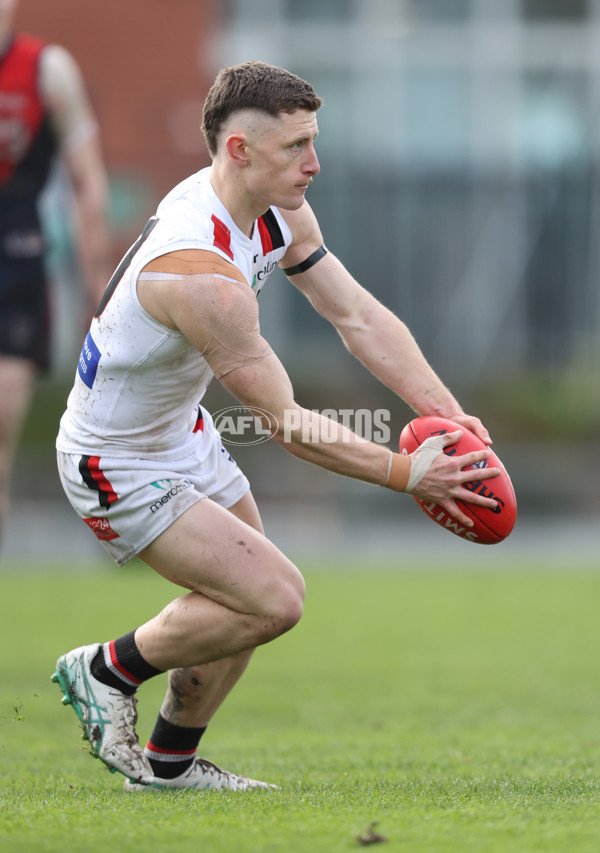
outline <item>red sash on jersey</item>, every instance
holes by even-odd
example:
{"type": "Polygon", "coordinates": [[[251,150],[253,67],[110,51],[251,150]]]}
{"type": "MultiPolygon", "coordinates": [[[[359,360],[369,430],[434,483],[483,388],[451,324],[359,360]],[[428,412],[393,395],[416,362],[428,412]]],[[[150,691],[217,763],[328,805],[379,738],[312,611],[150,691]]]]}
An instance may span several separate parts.
{"type": "Polygon", "coordinates": [[[17,166],[25,157],[43,122],[46,110],[39,93],[38,80],[39,57],[47,43],[38,38],[27,35],[18,35],[14,39],[6,54],[0,58],[0,185],[7,182],[17,166]]]}

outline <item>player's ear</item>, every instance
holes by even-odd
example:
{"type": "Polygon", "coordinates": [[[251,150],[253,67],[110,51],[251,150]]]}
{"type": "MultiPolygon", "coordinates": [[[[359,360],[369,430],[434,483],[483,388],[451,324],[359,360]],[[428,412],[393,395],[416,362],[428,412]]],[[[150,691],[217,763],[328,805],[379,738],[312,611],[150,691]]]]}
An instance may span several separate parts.
{"type": "Polygon", "coordinates": [[[234,133],[226,138],[225,145],[228,156],[239,166],[244,167],[249,166],[248,143],[247,137],[242,133],[234,133]]]}

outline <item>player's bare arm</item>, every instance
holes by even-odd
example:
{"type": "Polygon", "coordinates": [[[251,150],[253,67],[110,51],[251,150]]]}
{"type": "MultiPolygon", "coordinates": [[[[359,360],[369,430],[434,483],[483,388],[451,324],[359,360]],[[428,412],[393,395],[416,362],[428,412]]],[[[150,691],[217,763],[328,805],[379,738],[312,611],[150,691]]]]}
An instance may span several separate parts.
{"type": "Polygon", "coordinates": [[[91,108],[80,71],[70,54],[60,46],[50,44],[42,54],[40,69],[40,85],[43,97],[48,106],[63,159],[67,167],[73,191],[75,224],[84,276],[91,300],[95,307],[112,273],[111,242],[107,218],[108,190],[97,122],[91,108]]]}
{"type": "MultiPolygon", "coordinates": [[[[277,417],[278,430],[274,438],[282,447],[296,457],[342,475],[385,486],[397,491],[410,491],[418,497],[438,503],[462,523],[470,527],[472,523],[455,502],[458,498],[490,508],[495,508],[495,501],[472,495],[463,485],[473,478],[472,473],[461,469],[487,458],[488,450],[451,458],[443,453],[443,448],[457,439],[458,433],[451,433],[439,440],[435,453],[425,460],[419,457],[420,448],[408,457],[392,454],[387,447],[364,440],[340,424],[330,421],[319,414],[300,407],[294,399],[292,386],[284,367],[274,353],[252,365],[239,367],[221,378],[221,382],[249,409],[265,409],[277,417]],[[419,475],[415,485],[411,485],[411,475],[419,475]]],[[[498,476],[500,472],[496,467],[482,470],[486,479],[498,476]]]]}
{"type": "Polygon", "coordinates": [[[354,355],[384,384],[400,396],[420,415],[439,415],[453,420],[476,434],[486,443],[491,443],[489,435],[479,419],[466,415],[455,398],[431,368],[406,325],[355,280],[338,259],[329,251],[322,253],[323,239],[316,218],[306,202],[299,211],[281,211],[294,235],[294,241],[280,264],[296,287],[306,296],[317,311],[334,325],[348,350],[354,355]]]}
{"type": "MultiPolygon", "coordinates": [[[[298,405],[294,398],[292,386],[284,367],[260,333],[256,297],[236,268],[212,253],[191,250],[163,256],[147,265],[138,284],[138,294],[142,305],[153,317],[171,328],[180,330],[206,358],[218,379],[248,408],[267,410],[279,424],[275,440],[294,456],[339,474],[403,491],[408,489],[413,464],[421,476],[410,490],[420,497],[440,503],[466,524],[472,524],[454,502],[458,498],[493,508],[494,502],[465,490],[462,485],[473,477],[461,469],[485,458],[485,452],[458,458],[444,456],[441,443],[436,455],[423,468],[423,459],[402,457],[381,445],[366,441],[344,427],[298,405]],[[171,276],[167,289],[164,278],[151,278],[154,272],[171,276]]],[[[484,472],[485,478],[497,476],[498,470],[491,468],[484,472]]],[[[451,443],[452,433],[444,443],[451,443]]]]}

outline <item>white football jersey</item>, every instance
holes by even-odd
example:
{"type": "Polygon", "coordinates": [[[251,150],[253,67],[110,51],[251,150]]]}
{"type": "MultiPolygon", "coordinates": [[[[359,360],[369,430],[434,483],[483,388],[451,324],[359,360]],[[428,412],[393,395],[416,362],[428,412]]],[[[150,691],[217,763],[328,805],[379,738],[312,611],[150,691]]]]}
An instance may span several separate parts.
{"type": "Polygon", "coordinates": [[[213,190],[207,168],[185,179],[165,197],[139,237],[119,265],[104,294],[83,345],[72,390],[60,426],[56,448],[66,453],[171,459],[179,457],[192,437],[200,402],[213,375],[209,366],[199,352],[182,334],[159,323],[142,308],[137,295],[137,278],[143,267],[156,257],[175,250],[196,249],[212,251],[236,266],[257,294],[293,240],[291,232],[277,209],[272,208],[255,223],[251,239],[241,232],[213,190]]]}

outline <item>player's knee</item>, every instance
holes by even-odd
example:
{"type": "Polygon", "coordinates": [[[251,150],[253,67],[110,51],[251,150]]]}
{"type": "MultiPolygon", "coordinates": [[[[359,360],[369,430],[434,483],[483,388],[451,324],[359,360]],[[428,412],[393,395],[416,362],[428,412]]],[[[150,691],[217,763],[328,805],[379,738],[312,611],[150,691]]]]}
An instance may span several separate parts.
{"type": "Polygon", "coordinates": [[[261,637],[259,642],[267,642],[292,629],[299,621],[302,615],[305,592],[305,583],[299,571],[295,570],[292,575],[280,580],[264,616],[260,621],[259,628],[261,637]]]}
{"type": "Polygon", "coordinates": [[[283,628],[282,633],[294,627],[300,620],[302,616],[305,593],[304,581],[301,586],[297,584],[289,586],[284,597],[282,610],[280,615],[283,628]]]}

